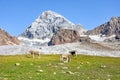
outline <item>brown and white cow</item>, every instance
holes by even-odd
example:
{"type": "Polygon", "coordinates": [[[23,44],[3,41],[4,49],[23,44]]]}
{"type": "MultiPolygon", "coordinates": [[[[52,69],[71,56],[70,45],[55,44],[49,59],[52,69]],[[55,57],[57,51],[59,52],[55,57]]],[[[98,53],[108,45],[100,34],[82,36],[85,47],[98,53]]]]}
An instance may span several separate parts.
{"type": "Polygon", "coordinates": [[[65,62],[66,63],[71,61],[70,56],[69,54],[61,54],[60,56],[60,60],[61,62],[65,62]]]}

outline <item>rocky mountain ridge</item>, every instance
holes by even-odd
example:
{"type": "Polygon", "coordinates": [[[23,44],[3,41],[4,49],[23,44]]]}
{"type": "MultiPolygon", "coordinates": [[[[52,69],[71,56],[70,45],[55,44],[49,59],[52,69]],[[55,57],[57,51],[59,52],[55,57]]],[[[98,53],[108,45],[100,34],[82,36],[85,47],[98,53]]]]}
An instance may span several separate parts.
{"type": "Polygon", "coordinates": [[[3,45],[19,45],[20,43],[20,42],[16,37],[12,36],[8,33],[5,31],[1,29],[0,30],[0,46],[3,45]]]}
{"type": "Polygon", "coordinates": [[[120,17],[113,17],[110,19],[111,20],[99,26],[92,30],[89,30],[87,33],[90,35],[103,35],[108,36],[117,35],[119,38],[120,30],[120,17]]]}

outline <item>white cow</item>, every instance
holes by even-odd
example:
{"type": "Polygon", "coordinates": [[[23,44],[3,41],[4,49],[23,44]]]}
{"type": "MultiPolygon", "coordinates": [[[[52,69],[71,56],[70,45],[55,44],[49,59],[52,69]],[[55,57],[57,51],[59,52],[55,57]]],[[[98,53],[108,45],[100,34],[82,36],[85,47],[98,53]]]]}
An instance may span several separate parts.
{"type": "Polygon", "coordinates": [[[41,55],[40,50],[29,50],[29,52],[32,56],[34,60],[34,55],[38,55],[38,58],[40,58],[40,53],[41,55]]]}

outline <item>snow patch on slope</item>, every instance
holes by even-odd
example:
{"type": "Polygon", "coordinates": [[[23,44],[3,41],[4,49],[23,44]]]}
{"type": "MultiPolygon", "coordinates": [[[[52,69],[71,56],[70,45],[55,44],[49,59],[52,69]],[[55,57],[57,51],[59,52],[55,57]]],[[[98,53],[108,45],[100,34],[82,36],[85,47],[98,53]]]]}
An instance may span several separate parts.
{"type": "Polygon", "coordinates": [[[92,40],[99,41],[103,41],[107,39],[110,39],[115,37],[115,35],[112,35],[108,37],[104,36],[96,35],[89,35],[89,36],[92,40]]]}
{"type": "Polygon", "coordinates": [[[51,41],[50,40],[50,39],[47,38],[43,40],[44,39],[30,39],[22,37],[18,37],[19,40],[22,40],[32,42],[38,42],[43,43],[51,41]]]}
{"type": "Polygon", "coordinates": [[[107,38],[105,37],[101,37],[98,35],[92,35],[88,36],[93,40],[98,41],[103,41],[107,38]]]}

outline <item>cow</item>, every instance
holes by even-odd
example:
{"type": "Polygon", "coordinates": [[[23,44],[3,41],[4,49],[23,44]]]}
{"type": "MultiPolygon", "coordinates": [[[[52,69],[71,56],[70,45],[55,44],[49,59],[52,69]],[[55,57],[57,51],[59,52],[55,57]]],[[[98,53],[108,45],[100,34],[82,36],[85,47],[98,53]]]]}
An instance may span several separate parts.
{"type": "Polygon", "coordinates": [[[73,56],[77,56],[77,54],[75,50],[71,51],[68,52],[73,56]]]}
{"type": "Polygon", "coordinates": [[[40,51],[38,50],[29,50],[29,52],[32,56],[33,60],[34,59],[34,55],[38,55],[38,58],[40,58],[40,51]]]}
{"type": "Polygon", "coordinates": [[[60,57],[60,61],[62,62],[66,62],[66,63],[71,61],[70,55],[68,54],[61,54],[60,57]]]}

